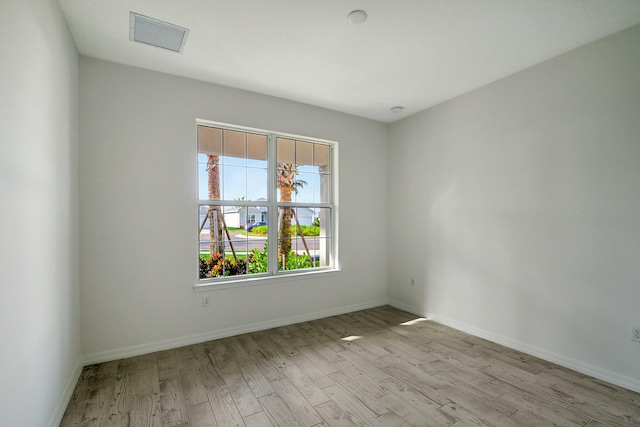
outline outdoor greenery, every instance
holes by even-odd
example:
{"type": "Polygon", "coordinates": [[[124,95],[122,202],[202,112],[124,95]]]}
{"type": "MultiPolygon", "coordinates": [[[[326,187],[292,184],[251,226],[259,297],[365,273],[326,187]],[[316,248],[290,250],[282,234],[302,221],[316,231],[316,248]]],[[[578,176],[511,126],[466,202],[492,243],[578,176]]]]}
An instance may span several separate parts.
{"type": "MultiPolygon", "coordinates": [[[[200,279],[216,277],[236,276],[238,275],[263,273],[268,271],[268,244],[265,244],[264,250],[254,249],[248,255],[238,254],[237,260],[232,256],[223,257],[221,253],[215,253],[213,257],[208,254],[200,254],[199,264],[200,279]]],[[[294,251],[290,251],[285,263],[285,270],[292,270],[316,267],[319,261],[312,261],[307,254],[298,254],[294,251]]]]}
{"type": "MultiPolygon", "coordinates": [[[[300,227],[304,236],[319,236],[320,232],[320,228],[319,225],[305,226],[307,225],[301,225],[300,227]]],[[[258,226],[253,228],[250,233],[254,234],[263,235],[267,235],[268,231],[268,226],[258,226]]],[[[291,225],[291,235],[298,235],[298,230],[296,225],[291,225]]]]}
{"type": "MultiPolygon", "coordinates": [[[[309,184],[300,178],[296,161],[301,160],[296,157],[288,162],[281,162],[278,154],[276,168],[276,185],[279,192],[279,200],[286,206],[278,207],[280,220],[278,226],[277,248],[272,248],[272,258],[277,258],[278,270],[292,270],[316,267],[320,265],[319,259],[310,257],[308,246],[304,240],[304,236],[315,237],[320,235],[320,218],[314,218],[313,225],[308,226],[299,224],[299,220],[292,202],[292,195],[296,195],[309,184]],[[299,254],[291,248],[296,236],[301,236],[307,253],[299,254]]],[[[230,233],[239,232],[247,236],[268,236],[268,226],[260,226],[253,228],[251,232],[243,231],[244,227],[229,227],[226,222],[224,208],[228,204],[224,203],[220,205],[209,204],[206,217],[200,221],[200,234],[202,234],[207,221],[209,225],[208,253],[199,253],[199,279],[228,276],[237,276],[250,274],[265,273],[269,271],[268,248],[266,244],[262,249],[255,249],[249,253],[234,251],[234,246],[230,246],[233,256],[226,245],[227,240],[231,240],[230,233]]],[[[221,175],[221,150],[208,150],[202,149],[201,154],[206,155],[207,193],[208,200],[222,200],[221,175]]],[[[277,140],[276,144],[297,144],[301,142],[286,139],[277,140]]],[[[246,202],[247,195],[233,198],[238,201],[246,202]]],[[[314,147],[313,143],[303,142],[308,147],[314,147]]],[[[241,209],[245,209],[246,203],[239,203],[241,209]]],[[[223,134],[226,130],[215,128],[223,134]]]]}
{"type": "Polygon", "coordinates": [[[237,262],[233,257],[224,257],[219,253],[215,253],[214,256],[208,259],[201,257],[200,260],[200,278],[214,277],[231,276],[240,275],[246,273],[247,262],[246,259],[238,258],[237,262]]]}
{"type": "Polygon", "coordinates": [[[293,270],[298,269],[311,268],[314,266],[315,262],[312,261],[307,254],[298,254],[292,250],[286,260],[285,266],[285,270],[293,270]]]}

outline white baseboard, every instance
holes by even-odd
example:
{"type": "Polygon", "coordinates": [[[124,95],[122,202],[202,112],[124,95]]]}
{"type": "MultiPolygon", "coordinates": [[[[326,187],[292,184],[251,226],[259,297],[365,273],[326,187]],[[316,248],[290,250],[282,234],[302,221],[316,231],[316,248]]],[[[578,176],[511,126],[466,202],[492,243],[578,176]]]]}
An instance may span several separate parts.
{"type": "Polygon", "coordinates": [[[66,409],[82,372],[83,366],[83,357],[78,358],[78,359],[61,395],[56,406],[53,414],[47,426],[50,427],[57,427],[59,426],[66,409]]]}
{"type": "Polygon", "coordinates": [[[420,310],[416,307],[403,303],[399,301],[390,299],[388,302],[388,304],[394,307],[408,312],[414,314],[419,315],[423,315],[419,313],[422,310],[420,310]]]}
{"type": "Polygon", "coordinates": [[[505,346],[542,359],[573,370],[613,384],[633,391],[640,392],[640,381],[628,377],[609,370],[585,363],[579,360],[571,358],[516,340],[461,322],[442,316],[422,312],[418,308],[390,299],[389,304],[395,307],[430,319],[442,324],[470,334],[505,346]]]}
{"type": "Polygon", "coordinates": [[[123,348],[88,354],[84,356],[84,366],[88,365],[126,358],[180,347],[252,332],[328,317],[384,305],[389,302],[385,300],[374,300],[368,302],[288,317],[223,329],[201,333],[123,348]]]}

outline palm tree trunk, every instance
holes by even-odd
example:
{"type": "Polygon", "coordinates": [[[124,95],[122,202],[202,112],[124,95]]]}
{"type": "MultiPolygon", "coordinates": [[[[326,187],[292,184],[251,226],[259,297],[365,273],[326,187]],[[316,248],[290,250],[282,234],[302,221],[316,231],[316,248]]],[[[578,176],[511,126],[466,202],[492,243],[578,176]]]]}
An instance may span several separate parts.
{"type": "MultiPolygon", "coordinates": [[[[279,233],[279,242],[278,246],[279,260],[282,264],[282,267],[285,268],[286,260],[290,253],[292,248],[291,237],[291,226],[292,208],[286,207],[283,210],[279,233]]],[[[284,186],[280,188],[281,201],[286,202],[291,202],[291,193],[292,189],[291,186],[284,186]]]]}
{"type": "MultiPolygon", "coordinates": [[[[291,250],[291,225],[292,209],[288,207],[284,207],[279,231],[278,252],[278,259],[284,269],[286,265],[286,260],[291,250]]],[[[291,202],[295,176],[295,165],[287,163],[278,163],[278,179],[277,184],[280,191],[280,202],[291,202]]]]}
{"type": "MultiPolygon", "coordinates": [[[[209,219],[210,249],[210,255],[212,260],[216,252],[224,255],[224,243],[222,217],[222,212],[219,206],[211,206],[208,211],[209,219]]],[[[207,164],[208,178],[208,196],[210,200],[220,200],[220,194],[219,157],[215,155],[209,155],[207,164]]]]}

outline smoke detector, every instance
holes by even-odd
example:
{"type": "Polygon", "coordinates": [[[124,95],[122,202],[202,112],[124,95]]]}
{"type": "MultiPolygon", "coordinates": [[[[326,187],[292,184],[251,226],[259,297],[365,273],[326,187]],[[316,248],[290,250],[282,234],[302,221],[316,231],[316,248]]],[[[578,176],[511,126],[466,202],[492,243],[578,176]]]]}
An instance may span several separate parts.
{"type": "Polygon", "coordinates": [[[185,28],[169,23],[132,12],[130,12],[130,40],[173,51],[178,53],[182,53],[189,30],[185,28]]]}
{"type": "Polygon", "coordinates": [[[353,24],[360,24],[366,21],[368,16],[366,12],[363,10],[355,10],[351,12],[350,12],[347,17],[349,22],[353,24]]]}

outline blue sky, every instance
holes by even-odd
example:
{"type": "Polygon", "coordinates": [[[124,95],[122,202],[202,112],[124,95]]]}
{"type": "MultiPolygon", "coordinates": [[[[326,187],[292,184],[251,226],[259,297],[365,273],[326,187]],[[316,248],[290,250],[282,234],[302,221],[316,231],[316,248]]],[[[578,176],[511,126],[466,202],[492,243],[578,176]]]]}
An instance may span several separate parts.
{"type": "MultiPolygon", "coordinates": [[[[223,200],[233,200],[243,197],[247,200],[267,199],[267,161],[220,156],[221,173],[220,171],[222,195],[223,200]]],[[[294,197],[293,201],[315,203],[320,202],[320,176],[317,172],[319,168],[311,166],[299,167],[298,179],[307,183],[294,197]]],[[[203,154],[198,154],[198,172],[199,198],[204,200],[208,199],[208,179],[206,169],[207,156],[203,154]]]]}

